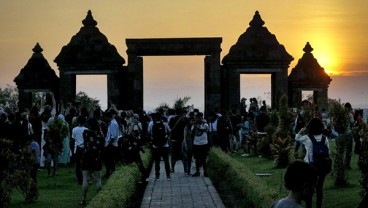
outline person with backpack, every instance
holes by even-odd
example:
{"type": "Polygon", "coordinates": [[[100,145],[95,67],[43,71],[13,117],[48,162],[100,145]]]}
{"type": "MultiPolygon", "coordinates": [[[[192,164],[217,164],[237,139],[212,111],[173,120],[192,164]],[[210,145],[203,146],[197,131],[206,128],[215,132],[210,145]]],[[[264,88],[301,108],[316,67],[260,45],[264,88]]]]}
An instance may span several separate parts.
{"type": "Polygon", "coordinates": [[[139,140],[141,139],[142,125],[142,124],[139,120],[139,115],[134,113],[132,119],[127,122],[127,128],[126,133],[128,136],[132,136],[138,139],[139,140]]]}
{"type": "Polygon", "coordinates": [[[88,122],[89,129],[85,129],[82,134],[83,136],[83,143],[84,147],[82,153],[81,164],[82,176],[82,199],[79,204],[82,205],[86,205],[86,200],[89,184],[89,180],[92,175],[96,183],[96,189],[97,191],[101,190],[101,185],[102,187],[101,181],[102,159],[102,152],[104,148],[105,141],[104,137],[99,121],[95,118],[90,118],[88,122]]]}
{"type": "MultiPolygon", "coordinates": [[[[331,170],[332,166],[332,162],[329,156],[329,141],[325,135],[323,135],[324,126],[322,120],[316,117],[310,120],[306,127],[301,129],[295,136],[295,140],[300,142],[304,145],[306,149],[306,153],[304,161],[315,166],[317,170],[318,174],[318,180],[316,188],[317,201],[316,199],[317,208],[321,208],[323,199],[323,184],[326,176],[331,170]]],[[[312,207],[312,195],[306,202],[306,207],[308,208],[312,207]]]]}
{"type": "Polygon", "coordinates": [[[175,171],[175,165],[177,161],[182,160],[182,143],[184,139],[184,130],[187,124],[187,118],[183,115],[182,110],[182,108],[176,108],[175,111],[175,116],[171,118],[168,124],[171,130],[170,134],[171,150],[171,172],[174,173],[175,171]]]}
{"type": "Polygon", "coordinates": [[[143,144],[141,137],[142,129],[142,125],[140,121],[137,119],[139,119],[139,115],[134,113],[133,117],[127,125],[127,129],[124,136],[121,139],[121,150],[123,157],[125,163],[136,163],[142,175],[142,179],[141,181],[145,180],[147,176],[147,172],[145,168],[144,167],[143,162],[141,158],[140,152],[145,152],[142,146],[143,144]]]}
{"type": "Polygon", "coordinates": [[[169,149],[168,136],[170,132],[169,126],[168,126],[167,122],[164,122],[159,111],[158,113],[153,114],[153,121],[148,127],[148,131],[151,137],[152,149],[152,154],[155,164],[155,178],[157,181],[160,177],[160,163],[161,157],[163,158],[164,162],[167,179],[169,182],[171,179],[170,175],[169,154],[169,149]]]}

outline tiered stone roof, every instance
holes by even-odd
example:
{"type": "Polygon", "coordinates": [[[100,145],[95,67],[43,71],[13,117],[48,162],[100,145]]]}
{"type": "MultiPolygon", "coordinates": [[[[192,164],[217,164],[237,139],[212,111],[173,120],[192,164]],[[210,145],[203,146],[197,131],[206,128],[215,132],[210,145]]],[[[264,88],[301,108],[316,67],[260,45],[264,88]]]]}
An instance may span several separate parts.
{"type": "Polygon", "coordinates": [[[48,89],[53,88],[53,89],[57,88],[59,80],[54,70],[50,66],[48,62],[44,57],[42,53],[43,50],[38,42],[33,49],[32,49],[34,53],[27,63],[14,80],[14,81],[19,88],[42,89],[48,89]]]}
{"type": "Polygon", "coordinates": [[[302,57],[298,62],[296,66],[293,68],[289,76],[289,82],[303,84],[303,85],[320,84],[326,84],[328,85],[332,80],[329,75],[325,72],[324,68],[321,67],[318,62],[314,57],[312,53],[313,49],[310,44],[311,43],[307,42],[303,50],[305,52],[302,57]]]}
{"type": "Polygon", "coordinates": [[[78,33],[72,37],[70,42],[65,46],[64,46],[59,54],[54,61],[60,67],[79,67],[80,70],[84,67],[112,66],[112,67],[116,66],[121,67],[125,62],[124,58],[121,57],[117,51],[114,45],[110,44],[106,36],[100,32],[98,28],[96,27],[97,23],[94,19],[90,10],[89,10],[85,19],[82,21],[83,25],[78,33]]]}
{"type": "Polygon", "coordinates": [[[228,54],[223,58],[222,63],[225,64],[238,63],[242,62],[247,63],[255,63],[253,64],[272,62],[285,63],[289,64],[293,59],[291,55],[287,53],[284,46],[280,44],[277,40],[275,35],[269,32],[267,28],[263,26],[265,23],[262,19],[258,11],[256,11],[255,14],[249,24],[250,25],[247,29],[238,39],[237,43],[232,46],[228,54]]]}

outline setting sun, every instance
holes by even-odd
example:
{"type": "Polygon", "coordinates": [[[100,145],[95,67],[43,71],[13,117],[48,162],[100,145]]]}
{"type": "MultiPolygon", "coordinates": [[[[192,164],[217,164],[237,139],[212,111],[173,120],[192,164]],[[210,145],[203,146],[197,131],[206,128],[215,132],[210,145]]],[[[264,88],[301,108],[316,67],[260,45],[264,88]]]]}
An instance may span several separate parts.
{"type": "Polygon", "coordinates": [[[340,74],[339,65],[340,65],[337,52],[333,47],[334,44],[332,40],[330,40],[327,38],[319,38],[310,42],[311,44],[314,49],[312,52],[314,56],[317,60],[320,66],[325,69],[325,72],[330,75],[336,75],[340,74]]]}

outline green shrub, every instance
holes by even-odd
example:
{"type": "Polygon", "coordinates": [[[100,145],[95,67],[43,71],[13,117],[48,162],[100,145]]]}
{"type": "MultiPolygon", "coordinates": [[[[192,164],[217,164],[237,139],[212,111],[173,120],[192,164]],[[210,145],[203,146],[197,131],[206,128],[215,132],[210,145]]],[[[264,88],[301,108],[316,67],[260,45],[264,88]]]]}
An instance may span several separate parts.
{"type": "MultiPolygon", "coordinates": [[[[217,148],[212,148],[209,154],[208,165],[208,172],[214,185],[217,186],[217,189],[221,189],[221,184],[226,184],[231,194],[226,194],[234,196],[235,201],[231,200],[232,206],[237,207],[269,207],[276,200],[278,196],[277,192],[269,187],[257,176],[243,164],[238,161],[217,148]]],[[[227,202],[223,199],[225,204],[227,202]]]]}
{"type": "MultiPolygon", "coordinates": [[[[88,207],[92,208],[94,207],[98,208],[109,207],[122,207],[120,208],[128,207],[132,207],[132,203],[138,203],[134,198],[136,194],[140,193],[145,190],[139,190],[139,188],[142,184],[138,182],[141,180],[142,176],[137,165],[134,163],[128,165],[124,165],[119,168],[112,174],[107,182],[103,187],[101,191],[95,196],[89,204],[88,207]]],[[[145,168],[150,167],[152,160],[151,152],[145,148],[145,153],[141,154],[143,163],[145,168]]]]}

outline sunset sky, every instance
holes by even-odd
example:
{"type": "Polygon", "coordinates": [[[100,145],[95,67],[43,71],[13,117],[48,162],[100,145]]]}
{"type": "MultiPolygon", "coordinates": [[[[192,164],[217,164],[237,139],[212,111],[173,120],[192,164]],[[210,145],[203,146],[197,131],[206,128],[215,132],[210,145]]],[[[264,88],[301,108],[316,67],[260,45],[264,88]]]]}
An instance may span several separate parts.
{"type": "MultiPolygon", "coordinates": [[[[302,50],[308,41],[314,49],[313,54],[320,64],[333,79],[329,88],[329,97],[352,103],[353,107],[368,108],[367,80],[368,76],[368,37],[368,0],[347,1],[343,0],[314,0],[306,1],[284,0],[277,1],[267,0],[250,1],[242,0],[225,1],[221,0],[154,0],[111,0],[107,1],[95,0],[82,1],[68,0],[59,1],[53,0],[0,0],[0,87],[4,87],[8,84],[15,86],[13,80],[31,57],[33,48],[38,41],[44,50],[43,55],[59,76],[58,67],[53,61],[60,51],[79,30],[83,26],[81,21],[86,17],[87,11],[91,10],[100,30],[117,49],[120,55],[127,61],[125,38],[174,38],[197,37],[223,37],[221,59],[228,53],[230,48],[248,27],[254,13],[258,10],[268,29],[295,59],[290,64],[289,73],[303,54],[302,50]]],[[[144,106],[148,109],[165,102],[172,106],[174,100],[179,97],[191,96],[189,103],[201,108],[204,104],[204,83],[203,56],[144,57],[144,106]]],[[[241,75],[242,97],[257,97],[268,100],[270,89],[270,75],[241,75]]],[[[77,90],[85,91],[89,96],[99,98],[104,108],[106,104],[106,76],[77,76],[77,90]]]]}

